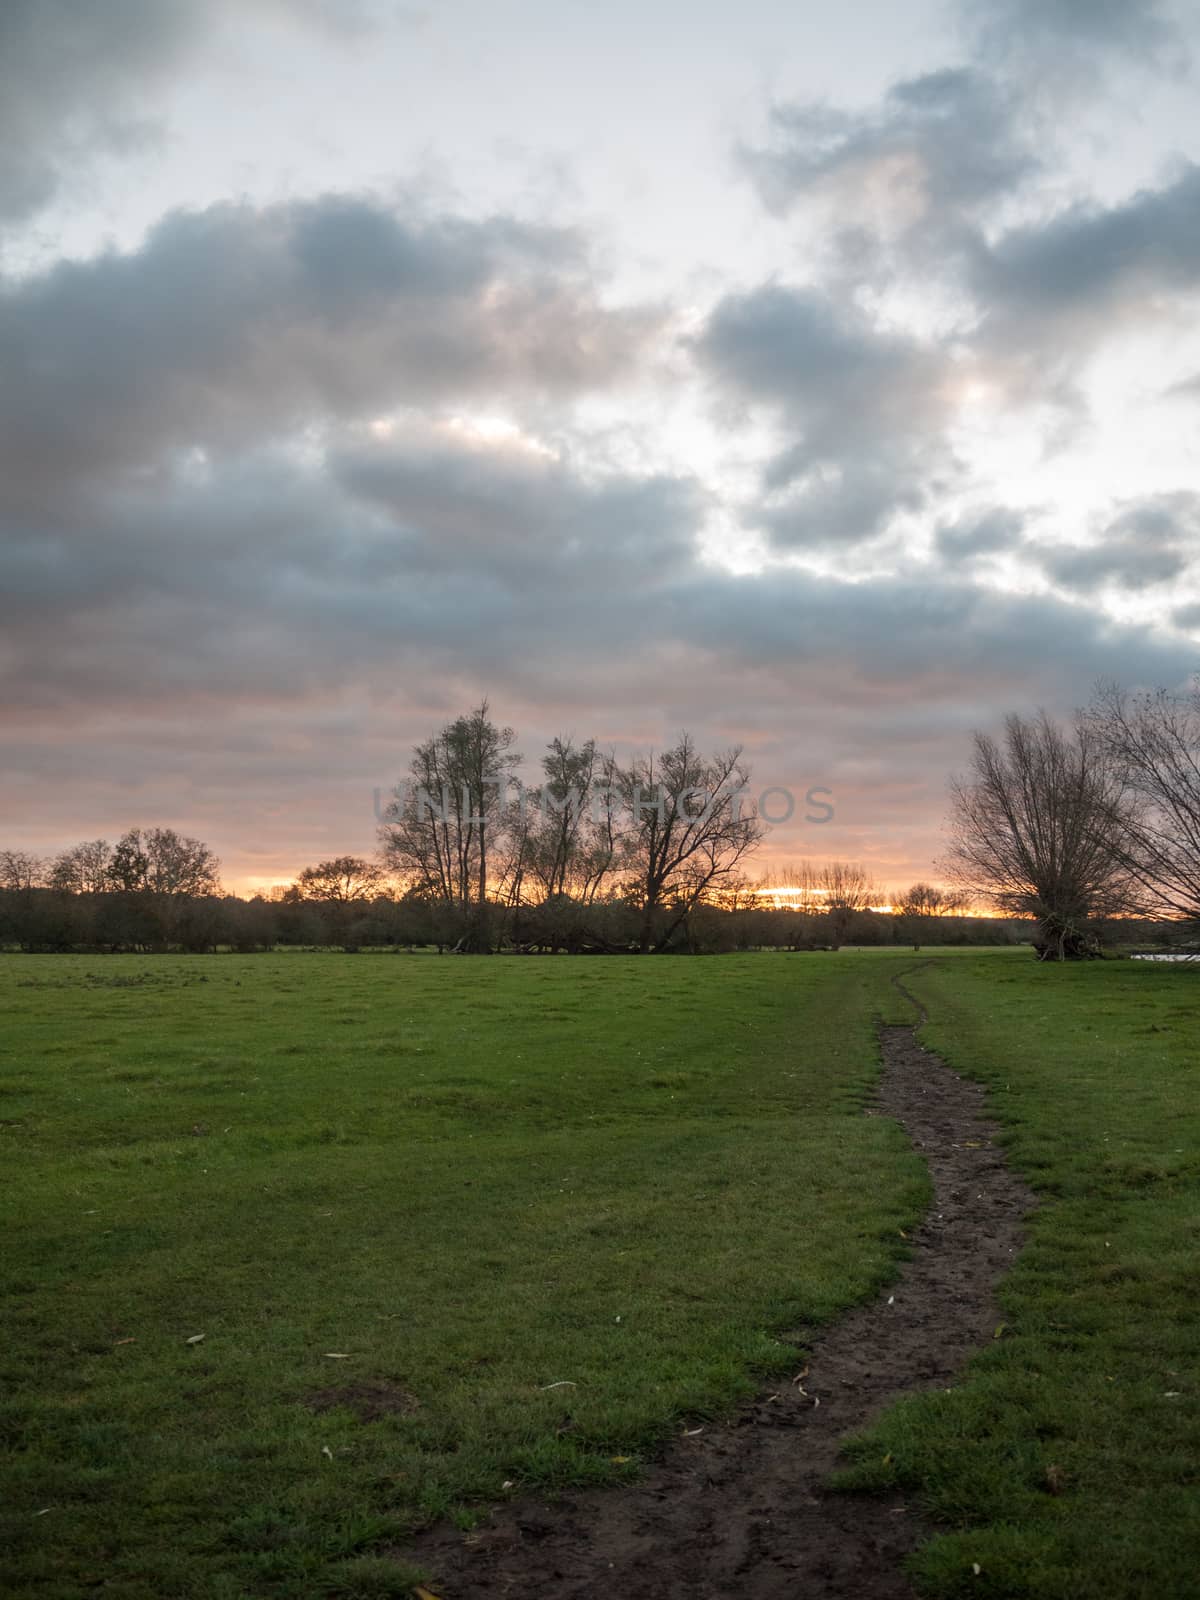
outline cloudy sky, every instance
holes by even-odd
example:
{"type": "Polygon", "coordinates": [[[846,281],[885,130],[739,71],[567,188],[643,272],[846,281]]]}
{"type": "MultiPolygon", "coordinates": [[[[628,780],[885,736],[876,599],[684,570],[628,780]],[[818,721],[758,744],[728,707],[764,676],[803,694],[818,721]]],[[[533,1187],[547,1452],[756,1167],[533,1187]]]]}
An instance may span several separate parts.
{"type": "Polygon", "coordinates": [[[137,824],[172,824],[209,840],[239,889],[283,881],[308,860],[373,846],[372,790],[400,778],[412,742],[486,693],[532,762],[555,732],[645,750],[688,726],[707,744],[745,743],[760,784],[834,791],[835,823],[776,829],[772,857],[854,855],[890,883],[928,872],[939,851],[946,774],[963,761],[970,731],[1016,708],[1071,709],[1100,677],[1178,685],[1200,664],[1200,84],[1200,15],[1168,0],[637,0],[4,0],[0,44],[0,844],[44,851],[137,824]]]}

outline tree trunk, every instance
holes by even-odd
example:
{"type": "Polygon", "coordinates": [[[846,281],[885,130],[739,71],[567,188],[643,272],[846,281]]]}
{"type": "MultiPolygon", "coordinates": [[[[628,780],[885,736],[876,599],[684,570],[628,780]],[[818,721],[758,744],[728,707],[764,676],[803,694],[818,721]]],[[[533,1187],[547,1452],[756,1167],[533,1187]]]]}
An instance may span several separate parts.
{"type": "Polygon", "coordinates": [[[1033,943],[1038,960],[1053,962],[1094,959],[1100,955],[1100,943],[1096,935],[1069,920],[1052,916],[1043,919],[1039,927],[1039,934],[1033,943]]]}

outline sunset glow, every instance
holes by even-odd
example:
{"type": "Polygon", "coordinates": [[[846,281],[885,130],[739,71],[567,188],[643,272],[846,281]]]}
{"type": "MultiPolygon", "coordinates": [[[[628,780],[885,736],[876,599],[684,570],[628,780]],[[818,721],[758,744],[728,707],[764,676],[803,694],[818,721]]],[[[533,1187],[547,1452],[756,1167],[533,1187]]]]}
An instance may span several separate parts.
{"type": "Polygon", "coordinates": [[[762,859],[865,860],[877,882],[898,886],[936,875],[948,778],[965,760],[972,734],[1020,705],[1071,713],[1099,678],[1177,686],[1193,668],[1200,631],[1200,491],[1195,482],[1200,263],[1190,223],[1200,203],[1194,18],[1134,25],[1128,8],[930,0],[820,11],[760,0],[732,10],[535,7],[524,23],[497,29],[493,8],[323,7],[152,6],[133,0],[138,52],[81,6],[78,48],[59,49],[34,21],[6,41],[0,329],[6,364],[0,500],[5,844],[39,853],[161,822],[211,842],[229,887],[271,886],[321,856],[376,848],[372,791],[391,787],[447,708],[488,698],[535,776],[548,740],[571,730],[629,758],[689,729],[706,748],[742,744],[757,785],[829,791],[833,817],[774,827],[762,859]]]}

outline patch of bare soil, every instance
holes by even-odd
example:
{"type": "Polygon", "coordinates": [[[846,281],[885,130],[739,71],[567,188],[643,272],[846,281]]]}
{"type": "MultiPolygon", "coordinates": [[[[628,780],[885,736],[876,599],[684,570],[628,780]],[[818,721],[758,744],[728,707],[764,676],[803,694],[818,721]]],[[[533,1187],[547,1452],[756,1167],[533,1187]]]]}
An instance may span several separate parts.
{"type": "Polygon", "coordinates": [[[840,1441],[901,1395],[949,1384],[971,1354],[993,1336],[998,1319],[993,1290],[1013,1261],[1033,1195],[1005,1164],[979,1087],[960,1078],[918,1043],[912,1027],[881,1028],[884,1068],[874,1113],[896,1118],[928,1164],[936,1195],[898,1280],[876,1300],[852,1311],[811,1339],[807,1375],[757,1398],[730,1423],[679,1439],[637,1485],[629,1489],[587,1490],[548,1500],[529,1497],[498,1507],[485,1525],[467,1534],[445,1526],[428,1531],[400,1553],[435,1574],[434,1590],[447,1600],[536,1595],[562,1600],[705,1600],[737,1594],[740,1600],[893,1600],[913,1594],[901,1571],[904,1558],[929,1532],[903,1497],[827,1492],[823,1486],[838,1462],[840,1441]]]}
{"type": "Polygon", "coordinates": [[[318,1413],[340,1408],[348,1409],[364,1422],[372,1422],[389,1415],[411,1415],[420,1407],[416,1397],[400,1387],[382,1380],[363,1380],[314,1392],[307,1399],[308,1408],[318,1413]]]}

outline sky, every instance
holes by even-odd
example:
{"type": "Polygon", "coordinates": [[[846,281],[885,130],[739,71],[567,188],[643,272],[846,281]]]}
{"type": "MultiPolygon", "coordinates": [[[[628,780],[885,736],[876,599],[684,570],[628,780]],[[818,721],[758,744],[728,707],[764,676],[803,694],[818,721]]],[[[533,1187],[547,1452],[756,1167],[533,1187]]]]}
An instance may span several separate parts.
{"type": "Polygon", "coordinates": [[[517,732],[529,775],[552,736],[594,737],[623,756],[663,746],[686,727],[707,747],[744,746],[756,787],[792,790],[797,813],[768,832],[764,862],[857,858],[885,885],[937,875],[948,776],[966,764],[972,730],[1039,706],[1069,716],[1101,678],[1176,688],[1200,666],[1200,97],[1200,11],[1183,0],[763,0],[585,4],[580,0],[7,0],[0,12],[0,846],[45,852],[135,826],[173,825],[210,843],[236,891],[284,883],[310,861],[374,848],[375,794],[402,779],[413,743],[482,698],[517,732]],[[832,792],[833,820],[804,822],[812,787],[832,792]]]}

